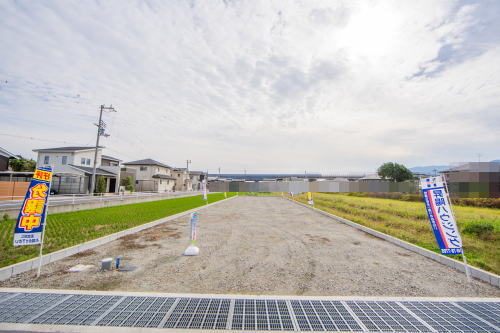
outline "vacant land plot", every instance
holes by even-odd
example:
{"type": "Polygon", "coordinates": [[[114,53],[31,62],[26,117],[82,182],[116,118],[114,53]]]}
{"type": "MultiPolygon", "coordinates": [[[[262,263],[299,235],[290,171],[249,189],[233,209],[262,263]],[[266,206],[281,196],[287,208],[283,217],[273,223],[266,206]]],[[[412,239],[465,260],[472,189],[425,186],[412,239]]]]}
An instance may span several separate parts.
{"type": "MultiPolygon", "coordinates": [[[[314,193],[314,199],[315,207],[374,229],[417,245],[438,253],[441,253],[428,220],[424,202],[409,202],[397,200],[350,196],[342,194],[326,193],[314,193]]],[[[470,264],[500,275],[500,209],[453,206],[463,241],[464,251],[470,264]]],[[[307,199],[305,194],[293,198],[306,204],[307,199]]],[[[462,260],[460,256],[451,256],[458,260],[462,260]]]]}
{"type": "Polygon", "coordinates": [[[499,289],[476,280],[472,285],[468,285],[464,274],[453,269],[357,230],[281,198],[271,197],[240,197],[200,211],[198,234],[199,257],[188,257],[181,255],[188,245],[189,230],[188,217],[184,217],[121,239],[78,255],[44,266],[40,280],[33,280],[33,272],[24,273],[1,283],[1,287],[22,287],[100,290],[153,291],[188,293],[219,293],[305,295],[368,295],[403,296],[500,296],[499,289]],[[135,271],[125,272],[112,271],[98,272],[98,263],[101,258],[121,256],[123,266],[137,266],[135,271]],[[94,265],[90,270],[78,273],[64,272],[76,264],[94,265]]]}
{"type": "MultiPolygon", "coordinates": [[[[198,207],[206,204],[201,195],[196,196],[177,198],[96,209],[54,214],[49,214],[44,245],[44,254],[49,253],[130,228],[168,216],[198,207]]],[[[0,267],[36,257],[39,252],[39,246],[27,246],[13,247],[13,237],[16,220],[0,221],[0,267]]],[[[209,194],[208,198],[210,203],[224,199],[224,193],[209,194]]],[[[228,193],[228,197],[235,194],[228,193]]]]}

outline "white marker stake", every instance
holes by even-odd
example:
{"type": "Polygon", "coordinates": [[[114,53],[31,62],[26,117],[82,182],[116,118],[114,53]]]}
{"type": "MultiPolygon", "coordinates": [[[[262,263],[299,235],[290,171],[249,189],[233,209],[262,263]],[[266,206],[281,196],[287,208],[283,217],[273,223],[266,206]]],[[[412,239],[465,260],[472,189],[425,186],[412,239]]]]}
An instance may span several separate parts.
{"type": "Polygon", "coordinates": [[[199,215],[195,212],[194,212],[190,214],[191,232],[190,240],[191,238],[191,243],[188,247],[184,252],[184,255],[189,256],[195,256],[199,254],[199,248],[195,246],[196,240],[196,223],[197,225],[199,215]]]}

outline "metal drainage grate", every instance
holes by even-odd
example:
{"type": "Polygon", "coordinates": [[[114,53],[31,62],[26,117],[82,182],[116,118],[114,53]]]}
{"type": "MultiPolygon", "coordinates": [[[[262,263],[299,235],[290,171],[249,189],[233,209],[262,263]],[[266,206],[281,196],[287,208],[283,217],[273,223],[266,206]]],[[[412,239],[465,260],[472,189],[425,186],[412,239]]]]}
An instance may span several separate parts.
{"type": "Polygon", "coordinates": [[[497,303],[480,303],[460,302],[456,302],[457,305],[474,314],[500,328],[500,308],[497,303]]]}
{"type": "MultiPolygon", "coordinates": [[[[447,302],[403,302],[402,304],[435,329],[440,332],[499,332],[498,327],[494,328],[491,324],[484,322],[468,313],[456,306],[447,302]]],[[[496,303],[497,310],[500,304],[496,303]]]]}
{"type": "Polygon", "coordinates": [[[383,332],[428,332],[429,328],[424,325],[417,319],[395,302],[379,301],[348,301],[348,305],[366,328],[370,331],[383,332]]]}
{"type": "Polygon", "coordinates": [[[100,326],[114,326],[137,327],[159,327],[161,321],[167,314],[172,305],[175,301],[175,298],[145,297],[123,297],[109,313],[105,314],[103,318],[99,320],[96,324],[100,326]]]}
{"type": "Polygon", "coordinates": [[[347,309],[340,301],[302,301],[291,301],[291,305],[295,315],[299,329],[305,331],[351,331],[358,332],[363,330],[356,320],[347,309]]]}
{"type": "Polygon", "coordinates": [[[231,328],[235,330],[294,330],[294,327],[290,313],[287,306],[286,301],[280,300],[263,300],[241,299],[234,300],[234,309],[231,328]]]}
{"type": "Polygon", "coordinates": [[[389,300],[379,301],[343,300],[265,299],[161,297],[42,293],[22,293],[0,292],[0,323],[12,323],[122,327],[198,329],[281,331],[322,331],[357,332],[499,332],[500,310],[500,302],[406,301],[389,300]]]}
{"type": "Polygon", "coordinates": [[[225,299],[181,298],[170,315],[163,326],[164,328],[217,329],[226,329],[229,314],[230,300],[225,299]]]}

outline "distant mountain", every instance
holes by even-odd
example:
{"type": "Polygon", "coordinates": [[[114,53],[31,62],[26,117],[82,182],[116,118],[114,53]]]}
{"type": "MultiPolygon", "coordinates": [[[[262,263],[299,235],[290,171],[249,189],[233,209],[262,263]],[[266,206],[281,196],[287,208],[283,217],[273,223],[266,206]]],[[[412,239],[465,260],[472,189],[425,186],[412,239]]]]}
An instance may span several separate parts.
{"type": "Polygon", "coordinates": [[[436,165],[432,166],[419,166],[411,168],[408,169],[414,173],[419,173],[423,174],[432,175],[436,172],[442,171],[451,168],[451,166],[447,165],[436,165]]]}
{"type": "Polygon", "coordinates": [[[500,159],[496,159],[498,160],[493,160],[490,162],[495,162],[500,163],[500,159]]]}

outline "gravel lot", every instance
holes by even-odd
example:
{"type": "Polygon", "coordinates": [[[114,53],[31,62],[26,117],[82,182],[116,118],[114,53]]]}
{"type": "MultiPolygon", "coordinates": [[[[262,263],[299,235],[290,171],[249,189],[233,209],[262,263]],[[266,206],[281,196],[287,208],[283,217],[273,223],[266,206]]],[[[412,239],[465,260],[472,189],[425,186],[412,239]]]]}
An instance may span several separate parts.
{"type": "Polygon", "coordinates": [[[477,280],[471,285],[467,285],[465,274],[347,226],[283,199],[274,197],[239,197],[200,211],[198,234],[199,257],[188,257],[181,255],[188,245],[189,230],[188,217],[184,217],[59,261],[43,267],[42,276],[38,281],[33,280],[34,272],[27,272],[0,283],[0,287],[20,287],[97,290],[158,291],[164,292],[191,293],[297,295],[422,296],[471,296],[500,297],[500,289],[477,280]],[[121,256],[123,266],[137,266],[136,271],[126,272],[111,271],[98,272],[99,260],[103,258],[121,256]],[[90,270],[76,273],[64,272],[70,267],[77,264],[94,264],[90,270]]]}

